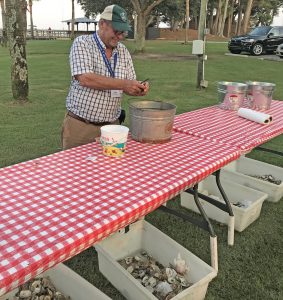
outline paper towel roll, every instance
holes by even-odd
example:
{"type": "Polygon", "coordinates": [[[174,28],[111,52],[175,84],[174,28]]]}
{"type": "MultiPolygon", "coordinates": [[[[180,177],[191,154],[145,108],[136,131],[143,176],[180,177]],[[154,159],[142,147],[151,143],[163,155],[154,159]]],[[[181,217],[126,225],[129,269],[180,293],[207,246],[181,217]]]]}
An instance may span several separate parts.
{"type": "Polygon", "coordinates": [[[272,116],[264,113],[255,111],[250,109],[245,108],[241,108],[238,110],[238,114],[239,116],[255,122],[262,124],[269,124],[272,120],[272,116]]]}

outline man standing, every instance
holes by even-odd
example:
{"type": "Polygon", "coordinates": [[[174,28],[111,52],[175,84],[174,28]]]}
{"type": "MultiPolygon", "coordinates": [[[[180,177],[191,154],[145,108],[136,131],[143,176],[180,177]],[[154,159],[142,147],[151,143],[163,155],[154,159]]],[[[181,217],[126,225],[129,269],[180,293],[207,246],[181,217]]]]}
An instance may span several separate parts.
{"type": "Polygon", "coordinates": [[[121,114],[121,100],[123,92],[132,96],[144,96],[148,91],[149,87],[147,83],[143,84],[136,80],[136,76],[131,57],[129,52],[124,45],[120,42],[125,36],[130,27],[128,21],[127,15],[124,9],[117,5],[112,5],[106,7],[101,16],[99,23],[99,31],[91,35],[86,35],[76,38],[72,46],[70,54],[70,63],[72,79],[66,102],[67,112],[64,119],[62,131],[62,141],[63,149],[67,149],[95,141],[95,138],[100,135],[100,127],[109,124],[119,124],[119,118],[121,114]]]}

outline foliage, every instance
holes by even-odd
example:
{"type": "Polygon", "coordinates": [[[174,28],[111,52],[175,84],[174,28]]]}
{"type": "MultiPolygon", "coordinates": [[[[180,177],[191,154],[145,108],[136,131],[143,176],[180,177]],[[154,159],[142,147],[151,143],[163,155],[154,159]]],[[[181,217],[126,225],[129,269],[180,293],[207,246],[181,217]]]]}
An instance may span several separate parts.
{"type": "Polygon", "coordinates": [[[159,4],[157,8],[161,17],[161,21],[171,24],[171,28],[173,28],[175,22],[180,22],[185,20],[186,12],[186,5],[185,0],[166,0],[166,1],[159,4]]]}
{"type": "MultiPolygon", "coordinates": [[[[68,58],[71,41],[57,41],[29,41],[27,47],[30,81],[30,101],[23,106],[10,101],[12,96],[10,89],[10,58],[7,50],[1,48],[0,55],[0,107],[0,167],[60,151],[60,130],[65,111],[65,101],[69,86],[70,74],[68,58]]],[[[283,95],[282,75],[283,71],[283,63],[258,59],[253,57],[246,58],[226,56],[227,43],[207,43],[206,51],[209,56],[205,66],[206,79],[210,82],[208,88],[202,92],[195,89],[196,60],[190,59],[191,44],[185,45],[170,41],[147,41],[146,46],[150,54],[163,54],[162,60],[142,56],[134,57],[135,68],[139,79],[150,78],[151,89],[147,99],[157,99],[177,104],[177,114],[217,103],[217,81],[224,80],[242,82],[248,80],[276,82],[275,99],[282,99],[283,95]]],[[[277,300],[282,299],[283,292],[282,277],[282,229],[283,199],[277,203],[265,202],[259,219],[241,233],[235,233],[235,244],[232,248],[227,245],[227,227],[213,222],[218,237],[219,269],[217,277],[209,284],[206,300],[236,300],[240,299],[277,300]]],[[[209,237],[208,233],[171,215],[156,211],[147,216],[147,220],[206,262],[210,264],[209,237]]],[[[97,254],[92,246],[67,262],[70,267],[115,300],[124,299],[101,274],[98,269],[97,254]]],[[[283,167],[283,158],[253,150],[249,156],[283,167]]],[[[282,152],[283,135],[272,140],[265,146],[282,152]]],[[[126,42],[128,48],[134,50],[134,42],[126,42]]],[[[127,97],[123,101],[123,108],[128,109],[127,97]]],[[[168,206],[175,205],[174,201],[169,201],[168,206]]],[[[197,219],[198,215],[191,213],[197,219]]],[[[130,118],[127,117],[127,126],[130,118]]]]}
{"type": "MultiPolygon", "coordinates": [[[[87,17],[91,16],[95,18],[98,14],[102,13],[105,7],[113,4],[113,1],[107,0],[95,0],[97,1],[89,0],[77,0],[78,3],[81,4],[82,9],[84,10],[87,17]]],[[[115,4],[116,4],[122,7],[127,11],[128,15],[129,16],[133,14],[133,7],[131,3],[131,1],[123,0],[115,0],[115,4]]]]}
{"type": "Polygon", "coordinates": [[[252,23],[256,26],[265,25],[269,25],[273,22],[273,17],[277,15],[280,7],[283,5],[283,1],[281,0],[256,0],[258,1],[254,1],[251,18],[252,23]]]}

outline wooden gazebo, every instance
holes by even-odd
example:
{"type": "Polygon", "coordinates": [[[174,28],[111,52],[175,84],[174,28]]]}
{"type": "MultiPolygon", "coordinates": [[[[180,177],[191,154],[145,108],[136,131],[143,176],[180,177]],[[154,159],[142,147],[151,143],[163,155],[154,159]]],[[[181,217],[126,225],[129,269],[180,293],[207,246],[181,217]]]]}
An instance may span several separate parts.
{"type": "MultiPolygon", "coordinates": [[[[89,24],[94,24],[94,31],[96,31],[96,29],[98,21],[84,17],[80,18],[76,18],[74,19],[74,23],[76,27],[76,31],[79,31],[78,27],[80,23],[85,23],[87,26],[87,31],[89,31],[89,24]]],[[[67,23],[69,32],[70,30],[70,26],[72,23],[72,19],[67,20],[61,21],[67,23]]]]}

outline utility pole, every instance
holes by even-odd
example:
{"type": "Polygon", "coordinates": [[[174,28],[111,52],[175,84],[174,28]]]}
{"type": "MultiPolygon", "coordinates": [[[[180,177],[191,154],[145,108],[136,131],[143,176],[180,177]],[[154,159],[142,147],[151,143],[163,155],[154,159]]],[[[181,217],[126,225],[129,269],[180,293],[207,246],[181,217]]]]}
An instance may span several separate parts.
{"type": "Polygon", "coordinates": [[[186,23],[185,38],[185,44],[189,43],[188,42],[189,34],[189,18],[190,20],[189,15],[189,0],[186,0],[186,23]]]}
{"type": "MultiPolygon", "coordinates": [[[[203,42],[205,42],[205,32],[206,20],[207,0],[201,0],[200,16],[198,30],[198,39],[203,41],[203,42]]],[[[198,56],[198,61],[197,80],[197,88],[201,89],[201,87],[205,87],[204,82],[204,68],[205,48],[205,43],[204,43],[203,44],[203,54],[199,55],[198,56]]]]}

